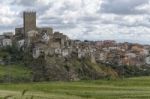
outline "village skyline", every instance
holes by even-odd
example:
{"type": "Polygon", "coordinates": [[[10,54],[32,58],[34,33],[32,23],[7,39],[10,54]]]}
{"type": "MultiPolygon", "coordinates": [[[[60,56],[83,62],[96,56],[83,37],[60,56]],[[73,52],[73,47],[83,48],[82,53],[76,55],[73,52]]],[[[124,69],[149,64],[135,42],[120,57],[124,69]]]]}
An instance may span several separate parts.
{"type": "Polygon", "coordinates": [[[145,65],[146,66],[150,64],[150,58],[149,53],[150,45],[141,45],[137,43],[128,43],[130,42],[119,43],[114,40],[95,41],[91,41],[85,40],[86,41],[74,40],[72,39],[66,35],[61,31],[56,31],[51,27],[47,27],[43,26],[41,27],[36,24],[37,22],[37,17],[36,12],[26,11],[24,11],[22,16],[23,20],[23,27],[19,27],[15,28],[15,35],[11,32],[6,32],[2,35],[0,35],[0,44],[1,48],[6,48],[9,46],[11,47],[16,46],[18,50],[21,50],[25,52],[28,51],[28,53],[32,53],[32,57],[37,60],[39,57],[44,55],[44,57],[54,56],[68,58],[75,55],[78,59],[89,58],[92,63],[96,63],[98,62],[111,65],[123,66],[126,65],[141,66],[145,65]]]}

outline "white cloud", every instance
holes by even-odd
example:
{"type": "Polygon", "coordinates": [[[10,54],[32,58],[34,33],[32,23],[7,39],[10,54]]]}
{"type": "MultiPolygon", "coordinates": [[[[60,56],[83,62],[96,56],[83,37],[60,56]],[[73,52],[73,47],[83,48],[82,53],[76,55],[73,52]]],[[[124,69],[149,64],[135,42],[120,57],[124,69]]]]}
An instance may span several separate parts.
{"type": "Polygon", "coordinates": [[[73,39],[84,39],[95,40],[114,39],[120,41],[129,41],[146,43],[150,43],[149,36],[150,38],[150,12],[149,14],[150,8],[150,0],[95,0],[29,0],[31,1],[25,0],[6,0],[4,1],[0,1],[0,7],[1,5],[0,14],[0,27],[1,25],[0,31],[13,30],[14,30],[15,26],[22,24],[19,12],[20,13],[22,14],[22,11],[29,9],[38,11],[37,12],[38,18],[38,25],[50,26],[54,27],[54,31],[60,30],[58,31],[63,32],[73,39]]]}

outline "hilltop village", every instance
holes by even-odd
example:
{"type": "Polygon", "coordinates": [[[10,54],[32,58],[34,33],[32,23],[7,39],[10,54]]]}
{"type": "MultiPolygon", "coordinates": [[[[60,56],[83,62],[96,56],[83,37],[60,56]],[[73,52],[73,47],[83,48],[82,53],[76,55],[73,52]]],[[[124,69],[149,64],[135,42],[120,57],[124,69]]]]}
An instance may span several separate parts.
{"type": "Polygon", "coordinates": [[[36,12],[24,12],[23,15],[23,27],[16,28],[15,31],[15,35],[11,32],[6,32],[2,34],[4,35],[0,35],[0,46],[2,47],[11,46],[14,44],[13,43],[17,45],[18,49],[27,50],[27,49],[31,49],[33,58],[38,58],[42,53],[46,56],[51,55],[56,55],[59,57],[70,57],[72,53],[77,54],[75,55],[79,58],[90,57],[92,63],[98,62],[107,64],[118,65],[118,66],[125,65],[139,66],[146,65],[150,65],[150,55],[149,50],[150,52],[150,46],[148,45],[144,45],[128,43],[129,42],[122,43],[118,43],[112,40],[98,41],[90,41],[84,40],[86,41],[75,40],[71,40],[68,36],[63,34],[64,33],[57,32],[53,32],[53,29],[50,27],[37,27],[36,24],[36,12]]]}

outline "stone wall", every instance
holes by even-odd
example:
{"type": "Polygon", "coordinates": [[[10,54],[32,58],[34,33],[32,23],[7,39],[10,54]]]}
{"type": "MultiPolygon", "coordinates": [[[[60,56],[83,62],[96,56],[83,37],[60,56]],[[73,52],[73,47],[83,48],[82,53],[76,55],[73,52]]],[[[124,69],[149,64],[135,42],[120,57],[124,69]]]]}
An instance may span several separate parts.
{"type": "Polygon", "coordinates": [[[50,35],[54,34],[53,33],[53,29],[50,27],[43,27],[41,28],[37,28],[37,30],[40,34],[44,33],[48,33],[50,35]]]}

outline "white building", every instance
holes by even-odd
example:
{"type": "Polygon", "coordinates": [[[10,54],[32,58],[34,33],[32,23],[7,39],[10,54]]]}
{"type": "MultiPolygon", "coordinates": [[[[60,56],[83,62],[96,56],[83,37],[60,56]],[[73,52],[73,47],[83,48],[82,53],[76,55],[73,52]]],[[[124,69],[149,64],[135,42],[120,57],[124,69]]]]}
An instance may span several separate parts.
{"type": "Polygon", "coordinates": [[[86,53],[87,52],[82,51],[84,50],[78,49],[78,57],[79,59],[85,57],[86,53]]]}
{"type": "Polygon", "coordinates": [[[149,65],[150,65],[150,56],[149,56],[145,58],[145,63],[149,65]]]}
{"type": "Polygon", "coordinates": [[[62,56],[65,57],[69,55],[69,50],[67,49],[63,49],[62,52],[62,56]]]}
{"type": "Polygon", "coordinates": [[[119,50],[121,48],[117,47],[110,47],[107,49],[112,50],[119,50]]]}
{"type": "Polygon", "coordinates": [[[21,40],[19,40],[18,42],[18,46],[20,49],[23,45],[24,47],[25,40],[23,39],[21,40]]]}
{"type": "Polygon", "coordinates": [[[126,53],[126,56],[129,58],[136,58],[137,55],[134,53],[126,53]]]}
{"type": "Polygon", "coordinates": [[[48,43],[48,42],[50,38],[48,34],[47,33],[43,33],[45,34],[42,36],[42,41],[46,43],[48,43]]]}
{"type": "Polygon", "coordinates": [[[106,57],[105,53],[100,53],[99,58],[100,61],[104,61],[106,58],[106,57]]]}
{"type": "Polygon", "coordinates": [[[149,55],[149,50],[143,49],[144,50],[139,53],[142,55],[149,55]]]}
{"type": "Polygon", "coordinates": [[[34,48],[33,51],[33,58],[37,59],[40,55],[40,48],[36,47],[38,48],[34,48]]]}
{"type": "Polygon", "coordinates": [[[5,47],[6,46],[12,46],[12,40],[10,39],[3,39],[2,41],[2,45],[5,47]]]}
{"type": "Polygon", "coordinates": [[[55,50],[55,54],[61,54],[61,49],[60,48],[56,48],[55,50]]]}

